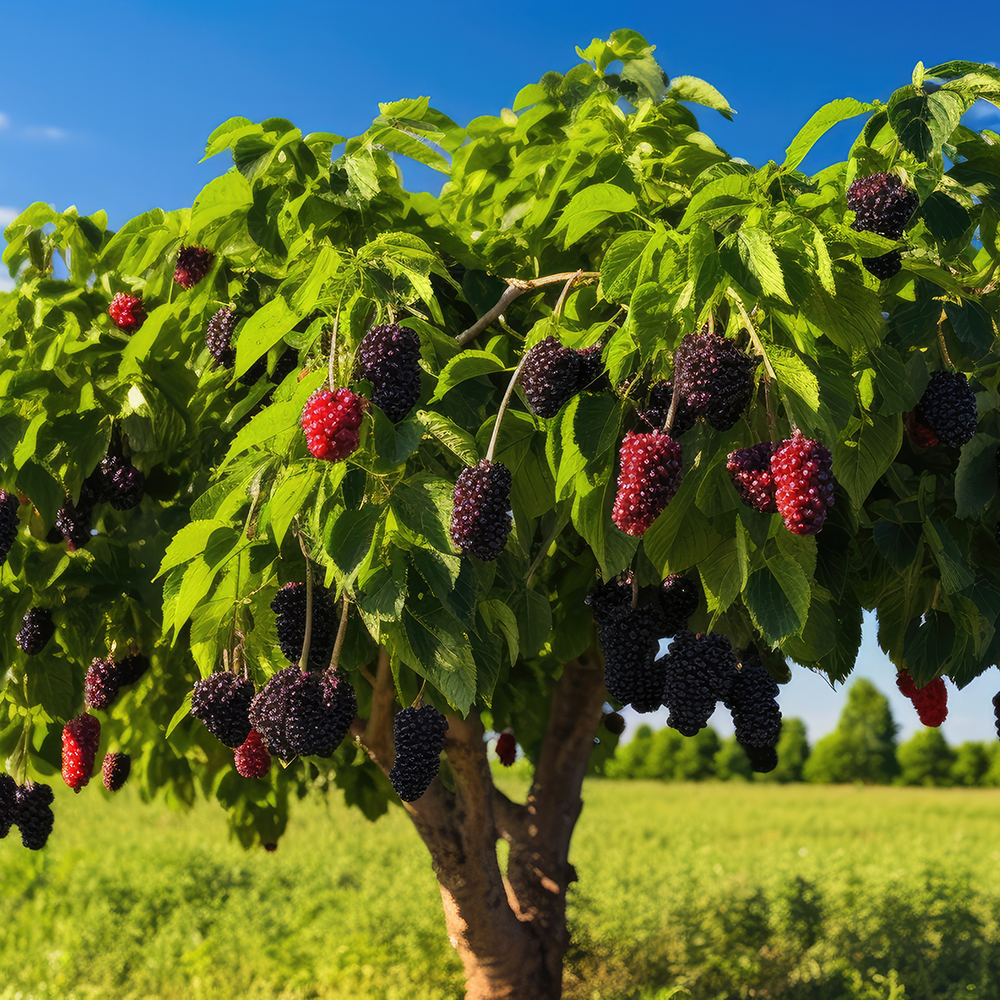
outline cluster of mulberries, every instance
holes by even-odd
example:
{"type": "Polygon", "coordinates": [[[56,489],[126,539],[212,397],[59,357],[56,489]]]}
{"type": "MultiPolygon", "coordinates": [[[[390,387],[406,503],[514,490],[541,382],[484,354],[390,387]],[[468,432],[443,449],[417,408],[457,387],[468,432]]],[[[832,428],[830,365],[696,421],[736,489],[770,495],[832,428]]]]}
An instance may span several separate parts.
{"type": "Polygon", "coordinates": [[[191,714],[205,725],[210,733],[231,749],[238,747],[246,740],[251,728],[249,717],[250,705],[255,693],[253,683],[249,680],[229,672],[219,672],[197,681],[194,686],[191,704],[191,714]]]}
{"type": "Polygon", "coordinates": [[[734,426],[751,401],[754,387],[754,373],[759,361],[745,353],[733,341],[708,330],[707,325],[700,334],[688,334],[683,338],[674,355],[674,381],[680,398],[684,400],[691,414],[705,419],[715,430],[724,431],[734,426]]]}
{"type": "Polygon", "coordinates": [[[174,281],[185,289],[189,289],[202,280],[212,267],[214,260],[214,254],[209,250],[203,247],[194,245],[184,245],[179,248],[174,274],[174,281]]]}
{"type": "Polygon", "coordinates": [[[53,828],[54,816],[51,807],[54,797],[51,787],[29,780],[23,785],[16,787],[12,821],[20,830],[23,846],[32,850],[39,850],[44,847],[53,828]]]}
{"type": "Polygon", "coordinates": [[[125,333],[133,334],[141,327],[146,318],[141,296],[136,296],[121,292],[117,292],[114,296],[108,309],[108,313],[115,325],[125,333]]]}
{"type": "Polygon", "coordinates": [[[911,440],[919,447],[933,447],[940,442],[959,449],[976,434],[978,415],[976,399],[965,374],[939,371],[931,374],[929,383],[916,407],[906,417],[905,424],[911,440]]]}
{"type": "Polygon", "coordinates": [[[104,785],[108,791],[115,792],[121,789],[130,774],[131,766],[131,759],[128,754],[120,752],[106,753],[102,765],[102,777],[104,785]]]}
{"type": "Polygon", "coordinates": [[[306,402],[301,418],[301,425],[305,434],[308,449],[313,456],[328,461],[340,461],[358,449],[361,440],[359,431],[368,401],[346,388],[333,389],[321,389],[313,393],[306,402]]]}
{"type": "Polygon", "coordinates": [[[235,749],[234,758],[235,767],[238,773],[244,778],[264,777],[269,771],[271,764],[271,756],[257,731],[251,730],[245,741],[235,749]]]}
{"type": "Polygon", "coordinates": [[[531,347],[523,360],[518,378],[532,412],[544,418],[554,417],[566,402],[583,390],[599,388],[605,374],[600,344],[580,351],[565,347],[554,337],[550,336],[531,347]]]}
{"type": "Polygon", "coordinates": [[[947,716],[947,690],[943,678],[936,677],[919,689],[906,669],[902,669],[897,672],[896,684],[900,692],[912,702],[922,725],[937,728],[944,722],[947,716]]]}
{"type": "Polygon", "coordinates": [[[67,786],[78,792],[88,783],[93,771],[100,739],[100,724],[97,717],[84,713],[64,724],[62,735],[62,776],[67,786]]]}
{"type": "Polygon", "coordinates": [[[737,741],[745,747],[770,747],[775,745],[780,735],[782,717],[777,701],[779,690],[778,685],[767,671],[756,651],[751,649],[744,652],[741,658],[740,668],[733,680],[728,693],[723,700],[732,715],[737,741]]]}
{"type": "Polygon", "coordinates": [[[505,547],[512,525],[510,510],[511,474],[505,464],[484,458],[474,466],[468,467],[459,474],[454,489],[452,518],[450,524],[450,536],[457,547],[465,554],[470,554],[484,561],[497,559],[505,547]]]}
{"type": "Polygon", "coordinates": [[[448,725],[447,718],[430,705],[425,704],[417,707],[404,708],[395,715],[393,726],[393,737],[395,749],[395,759],[389,775],[393,788],[403,802],[413,802],[422,796],[438,773],[440,765],[440,754],[444,747],[448,725]]]}
{"type": "Polygon", "coordinates": [[[0,567],[4,564],[15,540],[19,523],[18,512],[20,504],[17,494],[0,489],[0,567]]]}
{"type": "Polygon", "coordinates": [[[6,774],[0,774],[0,839],[5,839],[15,821],[16,790],[17,786],[13,778],[6,774]]]}
{"type": "Polygon", "coordinates": [[[16,641],[19,647],[28,655],[38,655],[53,636],[55,629],[50,609],[32,608],[24,615],[23,625],[16,635],[16,641]]]}
{"type": "Polygon", "coordinates": [[[998,738],[1000,738],[1000,692],[998,692],[992,700],[993,707],[994,707],[995,725],[996,731],[997,729],[998,738]]]}
{"type": "MultiPolygon", "coordinates": [[[[301,656],[305,635],[307,611],[307,590],[305,584],[292,582],[283,586],[271,602],[271,608],[276,614],[276,628],[282,654],[293,664],[297,664],[301,656]]],[[[327,590],[317,587],[313,592],[308,669],[318,670],[327,667],[335,641],[338,621],[335,607],[327,590]]]]}
{"type": "Polygon", "coordinates": [[[775,501],[773,476],[771,470],[771,459],[775,448],[770,440],[749,447],[735,450],[728,455],[727,468],[732,482],[744,504],[762,513],[776,513],[778,509],[775,501]]]}
{"type": "Polygon", "coordinates": [[[667,654],[660,659],[665,661],[666,678],[662,701],[669,710],[668,724],[686,736],[692,736],[706,726],[718,702],[727,697],[738,672],[738,664],[728,636],[714,633],[696,635],[688,630],[682,630],[672,639],[667,654]]]}
{"type": "Polygon", "coordinates": [[[610,695],[623,704],[631,704],[635,710],[643,713],[655,711],[661,706],[664,680],[663,667],[656,658],[663,624],[663,614],[658,606],[632,607],[632,587],[630,579],[599,584],[588,593],[587,602],[592,608],[598,632],[598,639],[605,661],[605,684],[610,695]]]}
{"type": "Polygon", "coordinates": [[[130,510],[137,506],[145,494],[145,475],[116,447],[107,454],[83,483],[77,503],[68,496],[64,505],[57,511],[55,525],[57,530],[66,541],[69,550],[73,551],[86,546],[92,536],[91,528],[94,508],[97,504],[108,503],[118,511],[130,510]]]}
{"type": "MultiPolygon", "coordinates": [[[[653,384],[650,389],[646,408],[638,413],[639,417],[655,430],[663,430],[673,399],[673,381],[661,381],[653,384]]],[[[672,437],[677,438],[693,427],[697,421],[697,415],[693,412],[684,398],[679,393],[671,426],[666,432],[672,437]]]]}
{"type": "Polygon", "coordinates": [[[771,474],[773,478],[775,504],[787,530],[796,535],[811,535],[819,532],[826,520],[828,510],[834,503],[835,482],[832,471],[832,457],[828,447],[817,441],[805,437],[797,428],[792,437],[783,441],[774,451],[771,460],[771,474]]]}
{"type": "Polygon", "coordinates": [[[249,712],[250,727],[258,733],[269,753],[287,761],[299,756],[330,756],[344,739],[357,712],[357,703],[354,690],[343,675],[330,669],[319,672],[304,672],[296,666],[290,666],[274,674],[252,700],[249,712]]]}
{"type": "Polygon", "coordinates": [[[371,401],[382,409],[392,423],[397,423],[407,416],[419,398],[421,388],[419,363],[420,355],[420,340],[414,331],[396,324],[373,326],[363,337],[357,352],[357,376],[370,382],[372,386],[371,401]]]}
{"type": "Polygon", "coordinates": [[[206,346],[216,365],[228,369],[235,365],[236,353],[232,345],[232,338],[237,322],[237,315],[235,311],[227,307],[222,307],[210,318],[205,334],[206,346]]]}
{"type": "Polygon", "coordinates": [[[620,470],[611,518],[621,530],[633,536],[642,536],[677,492],[682,476],[681,445],[668,434],[657,432],[639,433],[629,430],[620,447],[620,470]]]}
{"type": "Polygon", "coordinates": [[[148,659],[140,653],[134,652],[116,662],[111,656],[94,658],[85,675],[84,687],[85,703],[88,708],[106,710],[113,704],[121,687],[134,683],[145,673],[149,665],[148,659]]]}
{"type": "MultiPolygon", "coordinates": [[[[890,239],[900,239],[919,202],[916,192],[906,187],[897,175],[885,173],[878,173],[855,179],[849,187],[847,193],[847,207],[857,214],[851,228],[860,231],[872,232],[890,239]]],[[[891,277],[900,271],[901,259],[899,251],[892,251],[876,258],[863,258],[862,265],[881,281],[891,277]]]]}

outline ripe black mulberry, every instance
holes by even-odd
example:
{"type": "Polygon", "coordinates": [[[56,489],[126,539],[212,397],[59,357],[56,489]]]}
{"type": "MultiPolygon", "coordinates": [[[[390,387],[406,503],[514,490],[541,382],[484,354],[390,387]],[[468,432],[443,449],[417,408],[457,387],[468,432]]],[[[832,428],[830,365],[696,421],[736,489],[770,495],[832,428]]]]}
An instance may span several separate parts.
{"type": "Polygon", "coordinates": [[[452,540],[464,554],[470,554],[484,561],[495,560],[504,549],[512,526],[510,511],[510,497],[512,478],[509,469],[502,463],[483,458],[476,465],[464,469],[458,476],[454,490],[454,504],[450,530],[452,540]]]}
{"type": "Polygon", "coordinates": [[[246,739],[250,731],[249,710],[254,694],[254,686],[251,681],[228,672],[219,672],[197,681],[194,686],[191,704],[191,714],[205,725],[209,732],[227,746],[233,748],[239,747],[246,739]]]}
{"type": "Polygon", "coordinates": [[[448,724],[446,717],[429,704],[404,708],[395,715],[393,726],[393,736],[395,748],[395,758],[389,777],[395,791],[403,802],[413,802],[422,796],[438,773],[440,765],[440,754],[444,747],[448,724]]]}

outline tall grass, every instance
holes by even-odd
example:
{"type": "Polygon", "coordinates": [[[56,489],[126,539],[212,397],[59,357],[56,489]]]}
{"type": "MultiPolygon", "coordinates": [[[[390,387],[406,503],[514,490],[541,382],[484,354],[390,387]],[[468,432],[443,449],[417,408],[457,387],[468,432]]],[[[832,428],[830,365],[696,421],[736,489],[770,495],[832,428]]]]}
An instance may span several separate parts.
{"type": "MultiPolygon", "coordinates": [[[[566,968],[569,1000],[663,1000],[680,984],[697,1000],[767,997],[788,1000],[949,1000],[1000,997],[1000,891],[995,874],[1000,860],[1000,792],[976,790],[691,784],[591,781],[570,857],[581,876],[569,897],[574,943],[566,968]]],[[[228,841],[221,812],[206,803],[185,814],[142,804],[125,789],[112,799],[97,789],[56,793],[56,829],[46,850],[34,854],[21,848],[15,832],[0,844],[0,998],[227,1000],[231,998],[445,1000],[462,997],[460,964],[447,940],[429,857],[399,809],[374,825],[337,803],[302,802],[276,853],[246,853],[228,841]]]]}

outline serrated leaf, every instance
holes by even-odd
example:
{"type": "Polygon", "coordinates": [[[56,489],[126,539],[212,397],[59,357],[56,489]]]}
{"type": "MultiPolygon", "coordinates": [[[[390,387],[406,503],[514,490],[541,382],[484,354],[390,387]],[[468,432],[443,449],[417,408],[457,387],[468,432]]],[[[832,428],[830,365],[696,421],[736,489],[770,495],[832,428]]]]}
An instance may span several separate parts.
{"type": "Polygon", "coordinates": [[[193,695],[193,690],[189,690],[171,719],[164,733],[164,738],[169,739],[172,733],[183,720],[190,714],[193,695]]]}
{"type": "Polygon", "coordinates": [[[692,102],[716,110],[727,120],[732,121],[732,117],[736,113],[729,103],[715,87],[703,80],[692,76],[680,76],[672,78],[666,96],[675,100],[692,102]]]}
{"type": "Polygon", "coordinates": [[[754,203],[751,180],[747,176],[730,174],[712,181],[707,184],[694,194],[677,229],[682,232],[699,219],[721,218],[739,214],[754,203]]]}
{"type": "Polygon", "coordinates": [[[969,519],[979,516],[987,505],[997,497],[997,466],[996,453],[999,442],[996,437],[985,433],[978,433],[962,447],[955,483],[956,516],[962,519],[969,519]]]}
{"type": "Polygon", "coordinates": [[[847,440],[838,441],[833,451],[833,471],[838,484],[847,491],[856,510],[860,510],[876,482],[889,467],[899,452],[903,432],[901,419],[897,416],[884,417],[866,415],[860,424],[847,440]]]}
{"type": "Polygon", "coordinates": [[[743,593],[743,599],[754,623],[771,645],[800,631],[806,624],[811,596],[809,584],[801,567],[794,561],[778,560],[751,574],[743,593]]]}
{"type": "Polygon", "coordinates": [[[769,234],[764,229],[743,226],[737,234],[740,256],[760,282],[765,293],[776,297],[786,302],[790,302],[786,289],[781,265],[773,248],[769,234]]]}
{"type": "Polygon", "coordinates": [[[431,435],[466,464],[476,465],[482,456],[473,436],[444,415],[427,410],[419,410],[416,415],[417,419],[431,435]]]}
{"type": "Polygon", "coordinates": [[[507,370],[503,362],[494,355],[482,350],[467,350],[453,358],[441,372],[434,394],[428,402],[433,403],[438,401],[459,384],[470,379],[507,370]]]}
{"type": "Polygon", "coordinates": [[[636,208],[637,203],[634,195],[615,185],[606,183],[597,183],[589,186],[574,194],[552,231],[553,236],[564,232],[563,246],[568,247],[593,230],[612,215],[629,212],[636,208]]]}
{"type": "Polygon", "coordinates": [[[518,620],[512,609],[500,600],[491,599],[480,602],[478,607],[490,630],[501,635],[506,640],[510,663],[516,663],[520,647],[518,620]]]}
{"type": "Polygon", "coordinates": [[[620,303],[630,298],[634,289],[644,276],[644,269],[652,255],[665,244],[666,234],[662,229],[654,232],[627,232],[618,237],[610,246],[601,263],[600,291],[606,300],[620,303]]]}
{"type": "Polygon", "coordinates": [[[875,105],[860,102],[852,98],[845,98],[829,102],[814,113],[800,130],[786,149],[786,157],[781,169],[788,171],[795,170],[815,144],[830,128],[839,123],[862,114],[869,113],[875,109],[875,105]]]}

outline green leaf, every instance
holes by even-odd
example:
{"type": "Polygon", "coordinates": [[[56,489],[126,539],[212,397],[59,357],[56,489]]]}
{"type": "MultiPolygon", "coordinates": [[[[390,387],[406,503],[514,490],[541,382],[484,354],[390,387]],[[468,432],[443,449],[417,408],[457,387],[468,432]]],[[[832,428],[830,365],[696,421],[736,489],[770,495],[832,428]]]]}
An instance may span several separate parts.
{"type": "Polygon", "coordinates": [[[776,297],[786,302],[790,302],[785,286],[784,278],[779,260],[773,248],[769,234],[764,229],[743,226],[737,234],[740,256],[760,282],[765,293],[776,297]]]}
{"type": "Polygon", "coordinates": [[[833,452],[833,469],[836,480],[848,493],[856,510],[860,510],[875,484],[892,463],[899,452],[903,432],[901,419],[897,416],[886,417],[873,415],[866,415],[860,419],[853,419],[851,434],[846,440],[838,441],[833,452]]]}
{"type": "Polygon", "coordinates": [[[209,541],[216,531],[232,534],[233,529],[228,521],[208,519],[194,521],[179,529],[168,546],[154,579],[158,578],[174,568],[204,554],[209,545],[209,541]]]}
{"type": "Polygon", "coordinates": [[[888,108],[889,123],[904,147],[914,155],[927,162],[939,154],[944,143],[948,141],[966,109],[965,103],[957,94],[943,90],[928,94],[916,94],[913,86],[898,89],[889,101],[888,108]]]}
{"type": "Polygon", "coordinates": [[[454,484],[442,479],[427,477],[399,484],[389,497],[389,505],[395,517],[410,530],[427,541],[440,552],[452,555],[454,550],[450,539],[448,527],[451,516],[451,507],[454,484]]]}
{"type": "Polygon", "coordinates": [[[579,492],[573,496],[572,518],[574,526],[589,545],[600,565],[603,579],[609,579],[628,567],[638,546],[639,540],[622,532],[611,520],[611,510],[616,492],[614,477],[610,477],[607,481],[585,492],[579,492]]]}
{"type": "Polygon", "coordinates": [[[698,219],[725,218],[742,213],[745,209],[754,204],[751,179],[747,176],[730,174],[711,181],[694,194],[677,229],[681,231],[691,227],[698,219]]]}
{"type": "Polygon", "coordinates": [[[627,232],[616,239],[609,248],[601,264],[600,290],[605,299],[612,302],[622,302],[630,299],[634,289],[643,277],[652,255],[663,246],[666,240],[666,232],[660,229],[654,232],[627,232]]]}
{"type": "Polygon", "coordinates": [[[172,717],[164,733],[164,738],[169,739],[172,733],[183,720],[190,714],[193,695],[193,690],[189,690],[184,697],[180,705],[172,717]]]}
{"type": "Polygon", "coordinates": [[[997,468],[996,453],[999,442],[996,437],[985,433],[978,433],[962,447],[955,482],[956,517],[968,519],[980,516],[985,508],[997,495],[997,468]]]}
{"type": "Polygon", "coordinates": [[[552,616],[550,602],[544,595],[534,590],[527,590],[522,588],[514,598],[514,606],[519,632],[520,654],[525,657],[537,656],[545,642],[549,639],[552,628],[552,616]]]}
{"type": "Polygon", "coordinates": [[[237,354],[233,374],[236,378],[246,373],[249,368],[272,347],[279,342],[284,334],[290,332],[298,320],[298,316],[290,310],[282,296],[276,296],[246,320],[238,332],[236,342],[237,354]]]}
{"type": "Polygon", "coordinates": [[[831,127],[843,121],[875,110],[875,105],[860,102],[852,98],[844,98],[829,102],[814,113],[800,130],[786,149],[786,157],[781,169],[788,171],[795,170],[815,144],[831,127]]]}
{"type": "Polygon", "coordinates": [[[324,533],[324,548],[344,577],[350,577],[368,554],[378,525],[387,508],[374,504],[367,504],[359,509],[353,510],[345,510],[327,521],[324,533]]]}
{"type": "Polygon", "coordinates": [[[492,599],[480,602],[478,607],[484,618],[489,629],[502,635],[507,644],[509,658],[511,663],[516,663],[520,647],[518,620],[513,610],[500,600],[492,599]]]}
{"type": "Polygon", "coordinates": [[[787,560],[768,561],[767,567],[752,573],[749,577],[742,597],[754,623],[768,641],[773,644],[802,630],[808,617],[811,594],[809,584],[804,572],[796,562],[787,560]]]}
{"type": "Polygon", "coordinates": [[[434,394],[428,402],[432,403],[437,402],[456,386],[470,379],[506,370],[505,364],[493,354],[480,350],[468,350],[452,359],[441,372],[434,394]]]}
{"type": "Polygon", "coordinates": [[[672,79],[666,96],[678,101],[689,101],[716,110],[727,120],[732,121],[732,116],[736,113],[729,103],[717,89],[705,81],[691,76],[679,76],[672,79]]]}
{"type": "Polygon", "coordinates": [[[467,465],[475,465],[482,456],[473,436],[444,415],[428,410],[419,410],[416,415],[417,419],[432,436],[467,465]]]}
{"type": "Polygon", "coordinates": [[[572,197],[552,232],[553,237],[564,231],[563,247],[568,247],[589,233],[612,215],[629,212],[636,208],[637,203],[634,195],[614,185],[606,183],[598,183],[587,187],[572,197]]]}
{"type": "Polygon", "coordinates": [[[982,359],[993,349],[996,333],[990,313],[976,301],[971,299],[963,299],[961,304],[947,301],[943,303],[944,310],[958,338],[965,347],[971,358],[982,359]]]}

